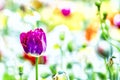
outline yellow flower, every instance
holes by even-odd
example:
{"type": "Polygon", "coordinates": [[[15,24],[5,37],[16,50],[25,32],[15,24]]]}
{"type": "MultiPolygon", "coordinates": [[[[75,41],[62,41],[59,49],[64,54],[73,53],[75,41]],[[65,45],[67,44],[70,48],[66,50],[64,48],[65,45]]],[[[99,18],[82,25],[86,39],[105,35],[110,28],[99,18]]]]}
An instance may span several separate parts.
{"type": "Polygon", "coordinates": [[[49,27],[48,26],[48,31],[52,31],[50,30],[55,29],[53,28],[57,26],[58,25],[62,25],[60,24],[65,25],[71,30],[80,30],[82,26],[82,21],[83,21],[85,17],[84,16],[81,12],[75,11],[77,12],[72,12],[69,16],[65,16],[62,14],[60,9],[59,8],[55,8],[53,11],[49,9],[45,10],[44,9],[41,13],[41,20],[46,23],[49,27]]]}
{"type": "Polygon", "coordinates": [[[38,0],[33,0],[31,3],[32,7],[37,10],[43,6],[43,4],[38,0]]]}
{"type": "Polygon", "coordinates": [[[5,15],[1,13],[0,16],[0,29],[2,29],[6,27],[7,25],[7,21],[8,17],[5,15]]]}

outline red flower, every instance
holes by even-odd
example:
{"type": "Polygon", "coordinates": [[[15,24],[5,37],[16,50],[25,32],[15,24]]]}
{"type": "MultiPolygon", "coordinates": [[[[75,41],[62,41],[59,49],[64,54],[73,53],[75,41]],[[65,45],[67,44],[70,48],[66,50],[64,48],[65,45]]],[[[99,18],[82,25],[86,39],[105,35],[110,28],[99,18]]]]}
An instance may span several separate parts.
{"type": "MultiPolygon", "coordinates": [[[[30,61],[33,66],[35,65],[35,57],[25,53],[23,53],[23,58],[26,60],[30,61]]],[[[45,56],[41,55],[40,57],[39,55],[38,64],[46,64],[47,62],[47,56],[45,56]]]]}

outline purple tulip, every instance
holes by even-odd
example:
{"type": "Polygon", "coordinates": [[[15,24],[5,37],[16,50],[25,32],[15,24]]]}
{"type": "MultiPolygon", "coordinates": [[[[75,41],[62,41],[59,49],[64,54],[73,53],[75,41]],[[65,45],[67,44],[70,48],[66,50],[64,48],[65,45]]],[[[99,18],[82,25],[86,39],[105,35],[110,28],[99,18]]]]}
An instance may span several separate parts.
{"type": "Polygon", "coordinates": [[[45,33],[42,29],[38,28],[33,31],[31,30],[26,33],[24,32],[20,34],[20,41],[22,45],[24,50],[26,53],[30,53],[31,55],[38,56],[43,52],[46,50],[47,42],[46,41],[46,37],[45,33]]]}
{"type": "Polygon", "coordinates": [[[70,9],[62,9],[61,11],[64,16],[66,16],[70,15],[70,11],[71,13],[70,9]]]}
{"type": "Polygon", "coordinates": [[[114,20],[114,25],[119,28],[120,28],[120,14],[116,14],[118,15],[115,15],[114,20]]]}

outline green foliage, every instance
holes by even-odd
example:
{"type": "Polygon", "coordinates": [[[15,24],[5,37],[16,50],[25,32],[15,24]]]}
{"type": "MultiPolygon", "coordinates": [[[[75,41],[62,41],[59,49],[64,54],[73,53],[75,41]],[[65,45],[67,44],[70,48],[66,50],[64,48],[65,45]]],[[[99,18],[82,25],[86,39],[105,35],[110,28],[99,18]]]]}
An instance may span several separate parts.
{"type": "Polygon", "coordinates": [[[75,78],[74,74],[72,72],[71,74],[70,72],[69,77],[70,80],[74,80],[75,78]]]}
{"type": "Polygon", "coordinates": [[[107,79],[105,74],[104,74],[100,72],[95,73],[97,74],[100,79],[101,80],[106,80],[107,79]]]}
{"type": "Polygon", "coordinates": [[[86,65],[86,69],[93,69],[93,65],[90,63],[89,63],[86,65]]]}
{"type": "Polygon", "coordinates": [[[54,76],[57,72],[56,67],[56,64],[52,65],[51,64],[49,68],[51,72],[54,76]]]}
{"type": "Polygon", "coordinates": [[[45,72],[40,75],[43,79],[44,79],[50,76],[50,74],[46,72],[45,72]]]}
{"type": "Polygon", "coordinates": [[[67,67],[66,65],[67,69],[72,69],[72,63],[67,63],[67,67]]]}
{"type": "Polygon", "coordinates": [[[43,22],[38,20],[37,22],[36,20],[36,26],[39,27],[42,25],[44,25],[44,23],[43,22]]]}
{"type": "Polygon", "coordinates": [[[14,75],[11,75],[6,72],[5,72],[3,76],[3,80],[16,80],[14,75]]]}

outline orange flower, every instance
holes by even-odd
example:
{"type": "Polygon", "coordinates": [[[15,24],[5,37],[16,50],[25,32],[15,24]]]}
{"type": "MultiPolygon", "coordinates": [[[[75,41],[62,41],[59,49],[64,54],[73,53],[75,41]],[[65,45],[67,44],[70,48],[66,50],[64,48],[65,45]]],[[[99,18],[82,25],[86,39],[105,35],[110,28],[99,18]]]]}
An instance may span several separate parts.
{"type": "Polygon", "coordinates": [[[92,21],[88,26],[86,29],[85,34],[85,36],[86,40],[90,41],[91,40],[95,37],[98,31],[98,29],[99,25],[98,27],[99,22],[97,21],[92,21]]]}
{"type": "Polygon", "coordinates": [[[115,15],[119,13],[120,12],[111,12],[109,13],[108,14],[107,19],[108,19],[113,27],[114,23],[113,20],[115,15]]]}

